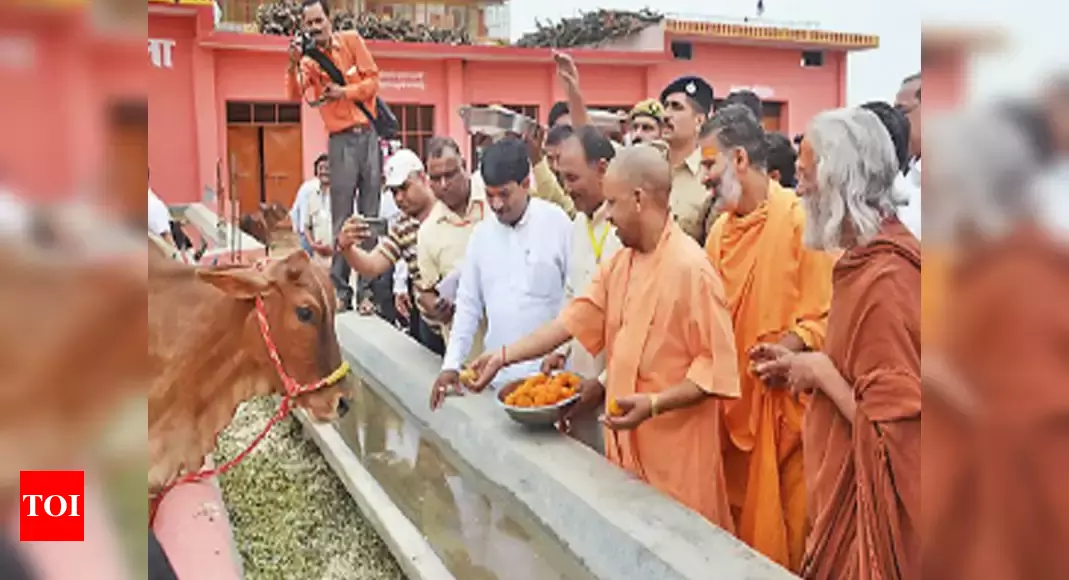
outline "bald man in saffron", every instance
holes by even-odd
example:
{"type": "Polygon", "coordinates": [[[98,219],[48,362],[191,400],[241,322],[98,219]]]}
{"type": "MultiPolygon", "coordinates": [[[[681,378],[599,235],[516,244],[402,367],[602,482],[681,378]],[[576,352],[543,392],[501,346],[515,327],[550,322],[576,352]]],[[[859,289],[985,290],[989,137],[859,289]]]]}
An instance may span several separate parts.
{"type": "Polygon", "coordinates": [[[506,348],[485,354],[472,365],[481,374],[476,384],[487,384],[503,366],[543,356],[574,337],[592,354],[606,353],[607,380],[602,392],[580,392],[583,397],[606,398],[608,413],[604,418],[607,459],[730,532],[735,530],[726,495],[722,462],[720,411],[721,399],[738,397],[739,387],[734,339],[722,282],[700,247],[670,217],[671,168],[661,152],[649,145],[624,148],[610,165],[602,184],[609,217],[624,248],[602,265],[584,294],[570,302],[556,320],[506,348]]]}

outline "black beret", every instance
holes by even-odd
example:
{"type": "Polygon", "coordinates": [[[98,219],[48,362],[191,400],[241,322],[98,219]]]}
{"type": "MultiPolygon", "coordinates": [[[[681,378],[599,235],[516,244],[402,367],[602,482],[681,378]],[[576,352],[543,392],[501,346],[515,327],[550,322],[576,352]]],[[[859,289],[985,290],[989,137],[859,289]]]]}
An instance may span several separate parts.
{"type": "Polygon", "coordinates": [[[669,95],[677,93],[682,93],[697,102],[703,109],[701,112],[707,115],[711,112],[714,104],[714,91],[712,86],[703,79],[697,76],[685,76],[676,79],[667,85],[665,89],[661,92],[660,99],[663,104],[669,95]]]}

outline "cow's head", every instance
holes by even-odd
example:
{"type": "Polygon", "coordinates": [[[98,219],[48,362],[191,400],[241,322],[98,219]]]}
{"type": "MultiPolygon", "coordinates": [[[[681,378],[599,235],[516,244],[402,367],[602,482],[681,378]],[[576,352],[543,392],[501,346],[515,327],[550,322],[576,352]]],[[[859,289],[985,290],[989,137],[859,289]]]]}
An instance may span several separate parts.
{"type": "MultiPolygon", "coordinates": [[[[276,346],[286,372],[302,385],[315,383],[335,372],[343,364],[334,328],[336,302],[326,269],[312,263],[304,251],[296,251],[284,258],[270,262],[262,268],[247,266],[199,271],[201,278],[235,299],[252,302],[258,296],[262,297],[270,330],[271,339],[276,346]]],[[[296,404],[310,413],[314,419],[321,422],[334,420],[348,409],[349,376],[340,382],[297,397],[296,404]]],[[[280,394],[285,390],[269,357],[253,310],[246,322],[242,343],[272,379],[275,388],[280,394]]]]}
{"type": "Polygon", "coordinates": [[[268,231],[271,232],[281,228],[292,228],[289,212],[281,203],[273,202],[268,204],[264,204],[261,209],[261,212],[268,231]]]}
{"type": "Polygon", "coordinates": [[[251,237],[263,244],[267,243],[268,232],[267,225],[262,212],[257,212],[242,216],[239,221],[239,229],[251,237]]]}

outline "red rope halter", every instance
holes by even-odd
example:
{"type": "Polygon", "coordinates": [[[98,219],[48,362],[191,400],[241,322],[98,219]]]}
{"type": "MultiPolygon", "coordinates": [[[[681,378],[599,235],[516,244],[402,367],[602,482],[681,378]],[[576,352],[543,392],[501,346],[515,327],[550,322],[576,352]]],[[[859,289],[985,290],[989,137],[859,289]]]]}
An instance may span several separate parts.
{"type": "MultiPolygon", "coordinates": [[[[283,384],[285,392],[277,410],[262,430],[242,452],[222,465],[217,467],[183,475],[165,486],[152,497],[149,516],[150,525],[163,498],[167,493],[180,484],[202,481],[225,473],[242,461],[261,443],[273,426],[286,417],[292,409],[292,401],[299,396],[336,383],[349,373],[349,365],[345,361],[332,374],[313,383],[302,385],[285,371],[277,347],[272,339],[262,296],[256,296],[255,303],[257,319],[263,340],[269,356],[283,384]]],[[[264,268],[262,259],[255,264],[258,269],[264,268]]]]}

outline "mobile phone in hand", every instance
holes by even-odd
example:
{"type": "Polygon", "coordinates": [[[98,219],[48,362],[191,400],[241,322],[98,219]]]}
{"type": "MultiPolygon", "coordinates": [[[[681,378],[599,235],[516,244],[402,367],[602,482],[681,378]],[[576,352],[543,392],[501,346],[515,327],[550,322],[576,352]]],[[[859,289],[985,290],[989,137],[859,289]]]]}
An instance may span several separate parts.
{"type": "Polygon", "coordinates": [[[368,227],[373,236],[377,238],[386,237],[388,230],[388,221],[382,217],[365,217],[361,216],[361,219],[368,227]]]}

